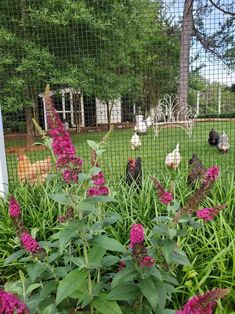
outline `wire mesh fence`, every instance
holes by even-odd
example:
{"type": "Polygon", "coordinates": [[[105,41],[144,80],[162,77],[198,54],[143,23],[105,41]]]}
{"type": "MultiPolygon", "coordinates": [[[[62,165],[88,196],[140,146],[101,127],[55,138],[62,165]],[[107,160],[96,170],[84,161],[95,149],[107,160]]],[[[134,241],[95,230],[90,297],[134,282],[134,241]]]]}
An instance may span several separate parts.
{"type": "Polygon", "coordinates": [[[217,164],[234,172],[235,95],[233,66],[235,53],[233,41],[234,29],[234,5],[232,1],[215,1],[214,5],[209,1],[199,1],[99,0],[59,0],[55,1],[17,0],[1,0],[0,7],[1,18],[0,25],[0,100],[2,109],[5,143],[9,176],[11,182],[28,177],[35,177],[33,171],[38,175],[43,171],[49,171],[48,159],[50,152],[42,145],[32,145],[42,140],[34,126],[33,117],[43,130],[48,130],[44,91],[47,84],[51,86],[53,101],[65,128],[69,130],[79,155],[87,161],[90,155],[87,140],[100,141],[112,124],[114,129],[104,155],[103,164],[106,174],[115,178],[125,175],[125,168],[128,158],[141,157],[144,171],[155,171],[165,170],[165,157],[175,149],[178,142],[181,156],[181,169],[187,169],[189,160],[194,152],[206,166],[217,164]],[[189,56],[182,54],[184,44],[182,38],[185,24],[190,29],[189,56]],[[212,145],[208,143],[209,133],[213,127],[220,137],[222,145],[212,145]],[[170,101],[163,105],[166,94],[180,101],[173,109],[170,101]],[[192,25],[186,20],[192,16],[192,25]],[[39,169],[33,170],[39,161],[39,169]],[[188,100],[182,101],[183,95],[188,100]]]}

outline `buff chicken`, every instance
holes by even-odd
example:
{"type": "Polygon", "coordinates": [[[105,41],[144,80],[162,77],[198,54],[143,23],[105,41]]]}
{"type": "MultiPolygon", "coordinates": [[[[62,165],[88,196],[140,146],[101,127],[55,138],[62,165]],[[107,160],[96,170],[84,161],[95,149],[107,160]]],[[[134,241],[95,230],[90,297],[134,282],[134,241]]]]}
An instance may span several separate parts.
{"type": "Polygon", "coordinates": [[[45,182],[47,176],[52,166],[51,161],[51,157],[49,157],[43,160],[38,161],[32,164],[28,157],[24,154],[18,157],[18,165],[17,169],[19,182],[20,181],[24,183],[26,182],[31,183],[41,183],[45,182]]]}

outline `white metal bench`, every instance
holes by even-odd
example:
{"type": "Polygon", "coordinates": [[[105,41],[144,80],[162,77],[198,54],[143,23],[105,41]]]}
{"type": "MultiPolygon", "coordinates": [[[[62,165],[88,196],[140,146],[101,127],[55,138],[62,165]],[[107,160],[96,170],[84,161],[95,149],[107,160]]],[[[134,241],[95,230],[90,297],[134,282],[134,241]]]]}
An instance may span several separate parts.
{"type": "Polygon", "coordinates": [[[196,111],[191,107],[189,105],[185,106],[178,110],[179,100],[178,96],[174,95],[166,95],[159,101],[158,105],[150,110],[150,115],[155,135],[154,137],[158,137],[161,129],[167,127],[179,127],[183,129],[189,137],[191,137],[196,116],[196,111]],[[182,116],[184,118],[182,121],[182,116]]]}

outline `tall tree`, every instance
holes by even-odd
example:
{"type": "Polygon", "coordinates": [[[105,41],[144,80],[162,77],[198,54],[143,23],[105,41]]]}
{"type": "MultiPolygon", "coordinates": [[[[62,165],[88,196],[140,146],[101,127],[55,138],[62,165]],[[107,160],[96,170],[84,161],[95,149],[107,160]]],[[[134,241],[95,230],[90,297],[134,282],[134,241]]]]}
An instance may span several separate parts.
{"type": "MultiPolygon", "coordinates": [[[[182,23],[181,35],[179,73],[179,78],[177,94],[179,98],[179,102],[178,111],[187,108],[188,100],[188,89],[189,63],[190,59],[189,57],[191,40],[193,36],[199,41],[203,48],[214,56],[225,62],[226,51],[234,44],[232,29],[235,19],[235,13],[231,11],[233,3],[228,1],[223,6],[220,1],[206,0],[184,0],[184,9],[182,23]],[[205,25],[205,16],[212,10],[217,10],[228,16],[222,25],[218,24],[216,31],[213,33],[207,33],[205,25]]],[[[179,118],[184,119],[184,114],[181,114],[179,118]]]]}

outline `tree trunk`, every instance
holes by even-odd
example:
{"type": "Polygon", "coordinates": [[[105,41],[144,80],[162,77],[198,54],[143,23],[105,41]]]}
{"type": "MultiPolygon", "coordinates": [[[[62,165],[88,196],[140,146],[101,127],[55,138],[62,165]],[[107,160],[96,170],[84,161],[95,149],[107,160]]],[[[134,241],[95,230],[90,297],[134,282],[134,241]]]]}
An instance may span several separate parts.
{"type": "Polygon", "coordinates": [[[177,111],[182,111],[179,115],[179,120],[184,120],[185,118],[184,110],[188,109],[187,108],[188,102],[188,87],[189,71],[189,67],[190,45],[191,41],[193,26],[193,0],[185,0],[184,7],[182,27],[181,36],[180,49],[180,53],[179,76],[179,80],[178,84],[177,95],[179,98],[179,103],[177,107],[177,111]]]}
{"type": "Polygon", "coordinates": [[[108,129],[109,131],[111,128],[111,115],[113,106],[113,102],[110,106],[109,102],[106,102],[107,114],[108,129]]]}
{"type": "Polygon", "coordinates": [[[74,92],[76,93],[73,93],[73,99],[74,109],[74,113],[76,128],[76,133],[80,132],[81,128],[81,95],[82,94],[74,92]]]}
{"type": "Polygon", "coordinates": [[[32,120],[33,116],[32,108],[30,107],[26,107],[25,110],[26,127],[27,137],[27,146],[32,146],[32,145],[34,141],[33,124],[32,120]]]}

